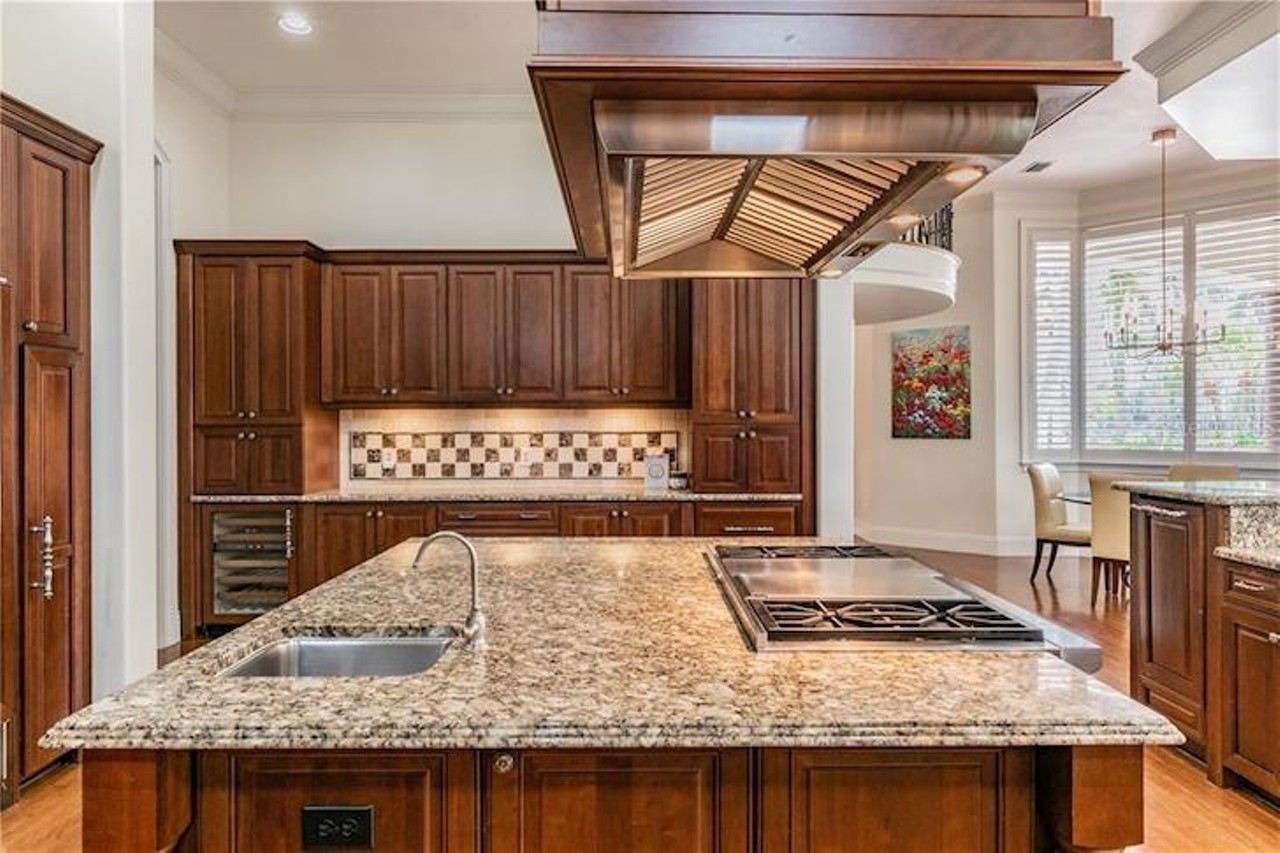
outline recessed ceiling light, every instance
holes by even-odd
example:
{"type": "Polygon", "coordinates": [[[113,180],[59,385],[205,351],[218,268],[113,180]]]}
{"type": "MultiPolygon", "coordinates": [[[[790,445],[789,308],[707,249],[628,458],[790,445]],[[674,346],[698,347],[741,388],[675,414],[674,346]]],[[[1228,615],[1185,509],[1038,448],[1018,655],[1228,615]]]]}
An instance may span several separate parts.
{"type": "Polygon", "coordinates": [[[964,165],[952,169],[946,172],[944,176],[946,180],[954,184],[961,185],[967,185],[979,180],[987,173],[983,167],[974,165],[964,165]]]}
{"type": "Polygon", "coordinates": [[[830,267],[820,271],[817,276],[821,278],[831,279],[838,278],[844,275],[844,271],[837,267],[830,267]]]}
{"type": "Polygon", "coordinates": [[[924,218],[918,213],[907,211],[903,211],[889,218],[889,223],[901,229],[908,229],[920,223],[924,218]]]}
{"type": "Polygon", "coordinates": [[[277,19],[277,25],[284,32],[291,35],[302,36],[310,34],[314,28],[311,23],[302,13],[291,12],[280,15],[277,19]]]}

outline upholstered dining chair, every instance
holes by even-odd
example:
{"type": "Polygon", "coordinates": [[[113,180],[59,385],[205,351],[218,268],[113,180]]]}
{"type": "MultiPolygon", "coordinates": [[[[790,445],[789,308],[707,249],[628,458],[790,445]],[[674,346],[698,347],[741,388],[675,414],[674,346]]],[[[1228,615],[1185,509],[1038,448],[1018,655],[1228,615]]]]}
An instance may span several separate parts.
{"type": "Polygon", "coordinates": [[[1169,481],[1196,481],[1235,480],[1239,479],[1239,468],[1234,465],[1186,463],[1170,465],[1168,476],[1169,481]]]}
{"type": "Polygon", "coordinates": [[[1096,604],[1100,578],[1104,581],[1105,590],[1109,593],[1122,591],[1125,572],[1130,562],[1130,511],[1129,493],[1111,488],[1119,480],[1142,479],[1132,475],[1091,473],[1089,477],[1091,512],[1091,541],[1092,563],[1091,605],[1096,604]]]}
{"type": "Polygon", "coordinates": [[[1035,534],[1036,538],[1035,559],[1030,579],[1034,581],[1038,573],[1045,544],[1051,546],[1045,575],[1050,575],[1054,565],[1059,545],[1089,547],[1091,538],[1089,526],[1068,524],[1061,474],[1054,464],[1047,463],[1031,463],[1027,469],[1031,481],[1035,515],[1035,534]]]}

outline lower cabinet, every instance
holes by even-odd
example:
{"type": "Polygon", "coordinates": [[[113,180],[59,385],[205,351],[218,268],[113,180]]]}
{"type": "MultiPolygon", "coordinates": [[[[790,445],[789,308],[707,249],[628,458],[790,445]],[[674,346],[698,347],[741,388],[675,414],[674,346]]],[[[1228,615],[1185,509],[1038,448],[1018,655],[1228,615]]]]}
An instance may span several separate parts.
{"type": "Polygon", "coordinates": [[[778,536],[796,535],[799,524],[799,504],[714,503],[698,504],[695,510],[695,536],[741,536],[745,535],[778,536]]]}
{"type": "Polygon", "coordinates": [[[559,532],[562,536],[585,537],[620,536],[657,537],[687,535],[686,512],[687,506],[679,503],[626,503],[620,504],[598,503],[562,504],[559,511],[560,523],[559,532]]]}
{"type": "Polygon", "coordinates": [[[408,538],[427,535],[435,530],[435,510],[431,504],[405,503],[380,504],[316,504],[309,507],[310,545],[306,562],[307,572],[303,582],[304,589],[320,584],[408,538]]]}
{"type": "Polygon", "coordinates": [[[1274,797],[1280,797],[1280,574],[1226,562],[1223,586],[1216,590],[1220,627],[1216,655],[1211,647],[1211,674],[1216,670],[1218,704],[1212,709],[1209,757],[1210,776],[1217,781],[1233,781],[1223,770],[1249,781],[1274,797]]]}

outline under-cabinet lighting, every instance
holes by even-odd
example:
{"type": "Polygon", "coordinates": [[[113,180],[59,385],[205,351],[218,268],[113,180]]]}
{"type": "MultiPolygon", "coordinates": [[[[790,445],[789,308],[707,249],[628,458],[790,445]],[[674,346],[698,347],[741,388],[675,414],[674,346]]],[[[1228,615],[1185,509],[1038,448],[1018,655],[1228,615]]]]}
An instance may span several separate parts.
{"type": "Polygon", "coordinates": [[[288,12],[280,15],[277,19],[277,25],[285,33],[296,36],[304,36],[309,34],[313,31],[313,27],[309,19],[300,13],[294,12],[288,12]]]}

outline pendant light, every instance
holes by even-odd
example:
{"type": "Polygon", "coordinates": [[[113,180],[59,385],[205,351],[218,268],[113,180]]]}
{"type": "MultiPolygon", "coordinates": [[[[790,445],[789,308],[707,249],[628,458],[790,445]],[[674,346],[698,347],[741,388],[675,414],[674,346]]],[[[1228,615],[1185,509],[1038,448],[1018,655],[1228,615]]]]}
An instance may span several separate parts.
{"type": "MultiPolygon", "coordinates": [[[[1226,339],[1226,326],[1222,323],[1210,334],[1206,313],[1202,311],[1199,319],[1188,317],[1187,312],[1177,312],[1169,303],[1169,291],[1171,276],[1168,269],[1167,164],[1167,147],[1177,139],[1177,129],[1171,126],[1154,129],[1150,141],[1160,149],[1160,241],[1161,308],[1153,333],[1143,331],[1134,312],[1126,310],[1119,326],[1104,332],[1104,340],[1107,348],[1141,355],[1168,354],[1179,356],[1186,350],[1201,350],[1226,339]]],[[[1181,279],[1175,283],[1182,286],[1181,279]]]]}

